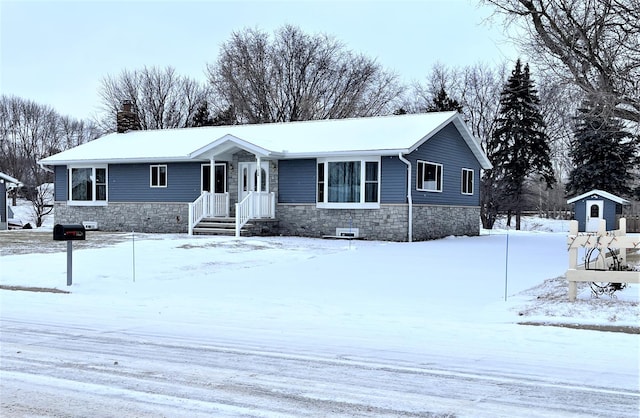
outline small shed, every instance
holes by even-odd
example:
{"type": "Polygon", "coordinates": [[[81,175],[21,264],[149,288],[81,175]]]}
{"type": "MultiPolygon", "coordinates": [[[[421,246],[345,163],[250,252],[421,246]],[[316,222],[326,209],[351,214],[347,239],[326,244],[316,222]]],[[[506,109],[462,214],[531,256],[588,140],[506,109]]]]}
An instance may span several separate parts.
{"type": "Polygon", "coordinates": [[[567,200],[567,204],[575,204],[574,219],[578,221],[578,228],[579,232],[596,232],[602,219],[606,220],[606,230],[612,230],[617,228],[616,221],[616,215],[622,214],[622,206],[630,204],[628,200],[622,198],[601,190],[594,189],[588,192],[567,200]]]}
{"type": "Polygon", "coordinates": [[[8,220],[12,218],[13,216],[9,203],[9,200],[7,192],[11,189],[17,187],[21,187],[22,183],[18,180],[4,173],[0,172],[0,230],[4,230],[8,229],[8,220]]]}

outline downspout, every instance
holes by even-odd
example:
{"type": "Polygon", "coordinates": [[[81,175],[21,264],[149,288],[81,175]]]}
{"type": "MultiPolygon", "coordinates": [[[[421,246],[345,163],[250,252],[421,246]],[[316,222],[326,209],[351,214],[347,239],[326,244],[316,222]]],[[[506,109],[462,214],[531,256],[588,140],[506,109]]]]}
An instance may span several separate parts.
{"type": "Polygon", "coordinates": [[[413,229],[412,220],[413,216],[412,197],[411,188],[412,184],[411,179],[412,169],[410,161],[409,161],[403,157],[402,153],[399,153],[398,157],[401,161],[407,165],[407,191],[408,213],[408,242],[412,242],[413,229]]]}

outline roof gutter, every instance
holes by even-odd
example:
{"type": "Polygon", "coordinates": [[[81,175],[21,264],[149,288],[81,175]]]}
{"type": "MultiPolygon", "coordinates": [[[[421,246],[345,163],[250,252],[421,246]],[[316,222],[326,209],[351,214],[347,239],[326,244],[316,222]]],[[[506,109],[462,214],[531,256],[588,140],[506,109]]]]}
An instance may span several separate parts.
{"type": "Polygon", "coordinates": [[[54,170],[51,169],[47,167],[45,167],[44,163],[43,163],[39,161],[38,164],[39,165],[41,169],[50,173],[54,173],[54,170]]]}
{"type": "Polygon", "coordinates": [[[408,213],[408,242],[412,242],[413,228],[413,222],[412,224],[413,214],[412,198],[411,187],[412,184],[411,179],[412,167],[410,161],[409,161],[403,157],[402,153],[398,153],[398,157],[401,161],[407,165],[407,191],[408,213]]]}

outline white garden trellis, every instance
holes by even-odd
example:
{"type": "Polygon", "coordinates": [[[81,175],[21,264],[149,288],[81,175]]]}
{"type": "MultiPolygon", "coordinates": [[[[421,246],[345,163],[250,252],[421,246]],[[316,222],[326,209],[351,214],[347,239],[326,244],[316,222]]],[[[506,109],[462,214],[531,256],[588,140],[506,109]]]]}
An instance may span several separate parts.
{"type": "Polygon", "coordinates": [[[606,231],[606,222],[602,220],[596,233],[578,233],[578,220],[571,221],[568,238],[569,266],[566,275],[569,285],[569,301],[575,301],[577,294],[577,282],[589,282],[594,284],[607,283],[606,287],[597,284],[597,288],[607,288],[606,292],[611,296],[621,287],[617,284],[640,283],[640,271],[632,270],[627,264],[627,249],[640,249],[640,236],[627,236],[626,231],[626,219],[620,218],[618,230],[606,231]],[[584,264],[578,264],[578,254],[581,247],[586,253],[584,264]],[[598,257],[591,257],[595,251],[598,257]]]}

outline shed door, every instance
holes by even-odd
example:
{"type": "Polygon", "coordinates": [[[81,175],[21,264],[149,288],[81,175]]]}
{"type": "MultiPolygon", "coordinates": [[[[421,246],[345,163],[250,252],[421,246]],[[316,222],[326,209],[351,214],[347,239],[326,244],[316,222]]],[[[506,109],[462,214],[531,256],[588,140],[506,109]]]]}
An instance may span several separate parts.
{"type": "Polygon", "coordinates": [[[604,219],[603,214],[604,204],[603,200],[586,200],[586,224],[585,232],[597,232],[599,227],[600,221],[604,219]]]}

